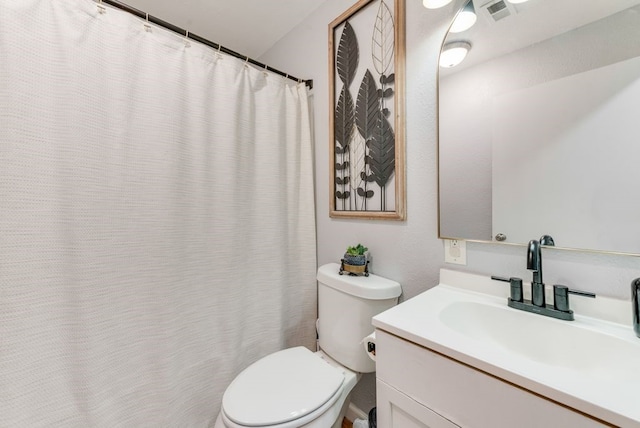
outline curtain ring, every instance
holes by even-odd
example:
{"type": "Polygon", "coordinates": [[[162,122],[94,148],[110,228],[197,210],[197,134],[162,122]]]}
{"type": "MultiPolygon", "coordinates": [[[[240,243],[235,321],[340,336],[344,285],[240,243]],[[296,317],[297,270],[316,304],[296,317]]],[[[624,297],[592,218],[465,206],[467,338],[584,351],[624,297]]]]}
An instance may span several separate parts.
{"type": "Polygon", "coordinates": [[[188,30],[184,30],[186,31],[185,35],[185,39],[184,44],[186,48],[189,48],[191,45],[189,39],[189,32],[188,30]]]}
{"type": "Polygon", "coordinates": [[[152,29],[150,24],[149,23],[149,15],[147,12],[145,15],[145,20],[146,22],[144,24],[145,31],[150,32],[152,29]]]}
{"type": "Polygon", "coordinates": [[[244,63],[244,67],[247,68],[249,67],[248,62],[249,62],[249,58],[247,55],[244,63]]]}
{"type": "Polygon", "coordinates": [[[97,4],[98,11],[100,14],[104,14],[106,13],[106,9],[103,5],[103,0],[99,0],[99,4],[97,4]]]}

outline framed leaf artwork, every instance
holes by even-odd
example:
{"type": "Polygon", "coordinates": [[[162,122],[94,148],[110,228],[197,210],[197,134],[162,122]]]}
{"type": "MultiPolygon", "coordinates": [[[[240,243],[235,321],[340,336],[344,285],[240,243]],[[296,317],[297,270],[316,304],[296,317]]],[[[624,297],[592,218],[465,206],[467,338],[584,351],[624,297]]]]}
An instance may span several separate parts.
{"type": "Polygon", "coordinates": [[[405,220],[405,154],[404,73],[405,51],[405,0],[360,0],[329,25],[330,156],[330,217],[340,217],[405,220]]]}

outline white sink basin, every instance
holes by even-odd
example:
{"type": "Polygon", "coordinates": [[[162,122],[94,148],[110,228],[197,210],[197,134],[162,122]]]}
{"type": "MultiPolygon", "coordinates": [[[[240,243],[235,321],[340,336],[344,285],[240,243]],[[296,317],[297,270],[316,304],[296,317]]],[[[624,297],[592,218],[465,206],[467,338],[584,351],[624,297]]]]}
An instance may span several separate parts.
{"type": "MultiPolygon", "coordinates": [[[[506,352],[512,352],[539,363],[554,367],[561,367],[574,371],[586,371],[590,377],[598,377],[611,380],[615,378],[640,382],[640,371],[636,368],[640,360],[640,341],[630,342],[593,327],[589,328],[581,322],[563,321],[524,312],[504,306],[476,301],[455,301],[444,307],[440,313],[440,320],[448,327],[474,340],[500,347],[506,352]]],[[[604,330],[611,330],[609,326],[604,330]]]]}
{"type": "MultiPolygon", "coordinates": [[[[508,288],[487,277],[442,269],[439,285],[375,317],[373,323],[375,327],[442,354],[552,400],[617,426],[640,428],[640,340],[635,336],[631,324],[631,302],[599,297],[595,299],[573,299],[571,305],[575,313],[575,321],[564,321],[507,307],[508,288]]],[[[529,299],[527,286],[524,297],[529,299]]]]}

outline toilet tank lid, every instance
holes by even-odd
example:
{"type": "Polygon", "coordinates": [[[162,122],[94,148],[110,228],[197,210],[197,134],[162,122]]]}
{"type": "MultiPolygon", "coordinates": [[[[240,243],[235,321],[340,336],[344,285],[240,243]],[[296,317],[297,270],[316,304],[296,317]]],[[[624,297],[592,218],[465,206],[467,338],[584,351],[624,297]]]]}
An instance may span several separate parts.
{"type": "Polygon", "coordinates": [[[398,282],[391,280],[372,274],[367,277],[363,276],[352,276],[345,272],[343,275],[339,275],[340,264],[334,263],[330,263],[322,266],[318,269],[317,280],[322,283],[332,288],[357,297],[374,300],[381,300],[399,297],[402,290],[398,282]]]}

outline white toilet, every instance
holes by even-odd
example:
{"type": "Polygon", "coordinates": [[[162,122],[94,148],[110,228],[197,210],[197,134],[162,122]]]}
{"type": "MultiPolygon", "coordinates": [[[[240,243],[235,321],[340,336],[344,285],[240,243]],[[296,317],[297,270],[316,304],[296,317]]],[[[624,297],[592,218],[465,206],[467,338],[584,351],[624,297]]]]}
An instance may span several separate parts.
{"type": "Polygon", "coordinates": [[[222,402],[222,407],[214,428],[244,428],[253,427],[276,428],[339,428],[349,403],[350,394],[362,374],[375,371],[375,363],[367,356],[362,340],[372,332],[371,317],[395,305],[402,290],[399,283],[375,275],[357,277],[338,274],[340,265],[333,263],[320,267],[318,271],[318,330],[320,351],[314,353],[303,347],[289,348],[264,357],[247,368],[236,377],[225,391],[222,402]]]}

